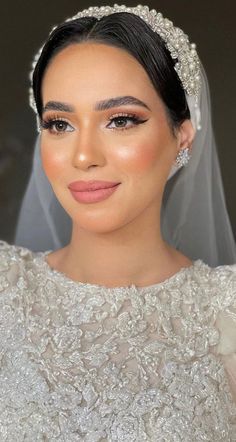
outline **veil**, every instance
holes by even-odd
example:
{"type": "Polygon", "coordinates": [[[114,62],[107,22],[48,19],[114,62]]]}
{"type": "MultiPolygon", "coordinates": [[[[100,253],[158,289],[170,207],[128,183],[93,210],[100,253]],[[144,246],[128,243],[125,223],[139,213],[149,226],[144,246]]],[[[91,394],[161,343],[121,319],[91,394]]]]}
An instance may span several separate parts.
{"type": "MultiPolygon", "coordinates": [[[[211,118],[211,107],[208,83],[204,69],[201,66],[202,85],[200,101],[201,125],[201,130],[197,131],[192,148],[192,155],[187,167],[183,167],[179,170],[172,170],[167,181],[163,197],[161,216],[161,226],[163,238],[171,245],[193,260],[200,259],[211,266],[230,264],[236,263],[236,246],[232,231],[226,206],[222,180],[211,118]]],[[[15,243],[35,251],[55,250],[66,245],[70,240],[72,225],[69,217],[56,198],[43,170],[40,155],[40,136],[36,143],[34,155],[32,172],[20,212],[16,230],[15,243]]]]}

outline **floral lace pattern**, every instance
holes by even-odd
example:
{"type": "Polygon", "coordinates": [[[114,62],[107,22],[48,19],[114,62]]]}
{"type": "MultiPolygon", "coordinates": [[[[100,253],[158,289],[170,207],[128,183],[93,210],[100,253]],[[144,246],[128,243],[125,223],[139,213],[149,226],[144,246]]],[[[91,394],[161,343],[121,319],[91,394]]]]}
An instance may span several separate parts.
{"type": "Polygon", "coordinates": [[[136,286],[108,288],[96,285],[73,282],[62,274],[49,268],[42,253],[35,254],[25,249],[0,242],[0,441],[21,442],[52,441],[65,442],[130,441],[145,442],[236,441],[236,409],[223,363],[218,353],[220,334],[215,322],[220,312],[229,312],[236,307],[236,272],[229,266],[223,266],[212,269],[200,260],[195,261],[192,267],[182,269],[175,275],[164,282],[147,287],[136,286]]]}

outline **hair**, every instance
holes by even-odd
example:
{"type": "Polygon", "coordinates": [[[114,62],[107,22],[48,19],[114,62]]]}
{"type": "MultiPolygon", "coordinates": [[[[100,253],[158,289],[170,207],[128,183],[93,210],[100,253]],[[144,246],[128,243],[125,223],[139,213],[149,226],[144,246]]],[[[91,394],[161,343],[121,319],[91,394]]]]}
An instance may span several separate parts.
{"type": "Polygon", "coordinates": [[[161,37],[151,29],[152,28],[137,15],[125,12],[121,12],[105,16],[100,19],[93,17],[84,17],[68,21],[56,27],[51,33],[42,50],[33,72],[32,82],[33,92],[38,114],[41,119],[42,115],[42,99],[41,94],[42,82],[45,71],[55,55],[65,48],[72,44],[86,42],[90,41],[116,47],[125,50],[135,58],[142,65],[149,77],[158,95],[162,100],[167,111],[167,115],[171,128],[174,129],[180,126],[184,120],[190,119],[190,113],[182,84],[174,68],[175,64],[161,37]]]}

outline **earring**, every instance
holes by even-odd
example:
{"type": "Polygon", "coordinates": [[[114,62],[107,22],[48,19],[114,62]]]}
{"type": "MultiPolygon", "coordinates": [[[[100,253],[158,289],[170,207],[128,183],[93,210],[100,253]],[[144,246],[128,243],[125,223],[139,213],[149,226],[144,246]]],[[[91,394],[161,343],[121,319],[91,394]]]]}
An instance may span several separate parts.
{"type": "Polygon", "coordinates": [[[186,166],[188,163],[191,157],[190,152],[189,154],[189,149],[188,147],[180,150],[177,156],[175,161],[177,166],[179,167],[186,166]]]}

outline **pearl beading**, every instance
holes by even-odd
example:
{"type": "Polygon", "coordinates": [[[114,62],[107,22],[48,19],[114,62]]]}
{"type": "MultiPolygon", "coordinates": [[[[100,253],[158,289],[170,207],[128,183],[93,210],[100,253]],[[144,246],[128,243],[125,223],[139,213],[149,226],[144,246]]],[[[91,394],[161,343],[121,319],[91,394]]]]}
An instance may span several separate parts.
{"type": "MultiPolygon", "coordinates": [[[[179,28],[174,26],[172,21],[166,18],[164,18],[162,14],[154,9],[149,10],[148,6],[139,5],[135,7],[127,7],[123,5],[114,4],[113,6],[90,7],[79,12],[75,15],[67,19],[66,22],[80,18],[93,16],[99,19],[110,14],[123,12],[132,13],[138,16],[146,22],[151,28],[155,32],[163,39],[171,55],[172,59],[176,61],[175,65],[175,69],[181,81],[183,88],[188,96],[193,96],[195,100],[195,109],[199,111],[199,99],[201,88],[200,61],[196,49],[196,43],[190,43],[187,35],[179,28]]],[[[32,64],[32,69],[30,73],[30,79],[31,83],[30,92],[30,104],[37,115],[37,110],[32,87],[32,80],[33,72],[40,56],[43,48],[41,48],[36,55],[32,64]]],[[[49,35],[55,30],[57,26],[54,26],[49,35]]]]}

